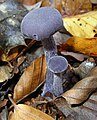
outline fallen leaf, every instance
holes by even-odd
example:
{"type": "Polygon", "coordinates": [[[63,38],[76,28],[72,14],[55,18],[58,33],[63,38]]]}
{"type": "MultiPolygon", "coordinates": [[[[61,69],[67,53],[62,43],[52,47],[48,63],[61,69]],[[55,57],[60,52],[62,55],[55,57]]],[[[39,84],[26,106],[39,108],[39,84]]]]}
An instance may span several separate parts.
{"type": "Polygon", "coordinates": [[[25,11],[24,7],[16,1],[14,0],[6,0],[4,3],[0,4],[0,21],[6,20],[5,19],[10,17],[16,14],[20,14],[20,13],[25,11]]]}
{"type": "Polygon", "coordinates": [[[63,43],[69,38],[70,38],[70,36],[66,34],[63,34],[59,32],[57,32],[53,35],[56,45],[59,46],[63,43]]]}
{"type": "Polygon", "coordinates": [[[96,65],[95,60],[92,58],[88,58],[88,59],[80,64],[79,67],[73,68],[72,69],[74,70],[75,74],[79,76],[81,80],[82,79],[86,77],[86,76],[90,76],[91,73],[93,77],[93,74],[91,72],[95,67],[96,65]]]}
{"type": "Polygon", "coordinates": [[[15,101],[17,101],[21,99],[27,95],[34,91],[43,83],[45,79],[46,69],[46,61],[44,56],[41,57],[33,61],[31,65],[27,68],[26,68],[24,72],[20,78],[19,82],[17,83],[14,89],[14,93],[13,97],[15,101]]]}
{"type": "Polygon", "coordinates": [[[26,5],[31,5],[35,4],[37,0],[16,0],[19,2],[26,5]]]}
{"type": "Polygon", "coordinates": [[[70,51],[72,51],[82,53],[89,56],[97,56],[97,45],[96,47],[97,41],[97,37],[91,38],[85,38],[75,37],[76,36],[69,38],[63,45],[65,50],[70,51]]]}
{"type": "Polygon", "coordinates": [[[61,14],[63,11],[62,1],[64,0],[54,0],[51,2],[51,6],[55,8],[59,11],[60,11],[61,14]]]}
{"type": "Polygon", "coordinates": [[[12,112],[9,116],[8,120],[55,120],[53,118],[46,114],[37,109],[33,108],[33,107],[22,104],[19,104],[15,106],[14,111],[15,112],[12,112]]]}
{"type": "Polygon", "coordinates": [[[37,2],[42,1],[42,6],[41,4],[42,8],[44,6],[50,6],[50,0],[37,0],[37,2]]]}
{"type": "Polygon", "coordinates": [[[0,109],[6,105],[8,101],[7,99],[2,100],[4,101],[0,100],[0,109]]]}
{"type": "Polygon", "coordinates": [[[97,76],[97,66],[93,68],[87,75],[88,76],[97,76]]]}
{"type": "MultiPolygon", "coordinates": [[[[87,107],[82,105],[82,106],[79,107],[75,107],[74,110],[77,114],[78,112],[78,117],[75,118],[79,119],[78,118],[81,120],[85,120],[83,119],[88,120],[96,120],[97,118],[97,111],[95,109],[91,109],[91,107],[87,107]]],[[[76,114],[75,113],[75,115],[76,115],[76,114]]]]}
{"type": "Polygon", "coordinates": [[[63,97],[64,98],[65,98],[69,105],[70,104],[79,104],[85,101],[94,90],[97,89],[97,75],[96,77],[94,76],[89,76],[91,77],[87,77],[76,83],[73,88],[67,91],[62,95],[63,97]]]}
{"type": "Polygon", "coordinates": [[[26,57],[22,55],[23,56],[18,57],[16,61],[15,59],[13,62],[13,66],[14,66],[12,73],[12,75],[13,77],[15,73],[16,75],[19,71],[19,68],[21,64],[25,61],[26,57]]]}
{"type": "Polygon", "coordinates": [[[97,101],[96,101],[89,99],[88,101],[83,104],[83,106],[84,106],[93,110],[97,111],[97,101]]]}
{"type": "Polygon", "coordinates": [[[8,120],[8,112],[7,105],[3,107],[0,113],[0,119],[3,120],[8,120]]]}
{"type": "MultiPolygon", "coordinates": [[[[88,120],[96,120],[97,118],[97,94],[96,92],[96,96],[94,100],[88,99],[90,100],[88,100],[82,105],[74,107],[70,106],[64,98],[60,97],[56,98],[53,102],[54,102],[55,106],[57,106],[57,107],[61,112],[62,110],[62,113],[67,117],[64,119],[69,120],[85,120],[83,119],[88,120]]],[[[95,95],[93,93],[90,98],[95,95]]]]}
{"type": "Polygon", "coordinates": [[[12,74],[10,73],[14,70],[13,69],[11,66],[7,65],[2,65],[4,66],[0,66],[0,82],[3,82],[9,79],[9,77],[10,79],[12,74]]]}
{"type": "Polygon", "coordinates": [[[83,61],[85,57],[86,58],[89,57],[83,54],[76,53],[72,52],[61,52],[62,55],[67,56],[71,56],[79,61],[83,61]]]}
{"type": "Polygon", "coordinates": [[[74,36],[86,38],[90,38],[94,37],[97,33],[97,11],[93,11],[79,15],[72,16],[63,18],[64,28],[65,26],[66,30],[74,36]]]}
{"type": "Polygon", "coordinates": [[[90,96],[90,99],[96,101],[97,101],[97,92],[94,93],[94,94],[90,96]]]}
{"type": "Polygon", "coordinates": [[[48,0],[18,0],[18,2],[22,3],[22,4],[30,6],[35,4],[39,2],[42,2],[42,7],[45,6],[46,6],[50,5],[50,1],[48,0]]]}
{"type": "Polygon", "coordinates": [[[50,102],[54,102],[55,106],[57,106],[57,107],[61,112],[62,110],[62,113],[67,117],[64,119],[69,120],[77,120],[76,117],[79,118],[78,113],[74,111],[72,107],[67,103],[66,99],[62,98],[63,97],[59,97],[57,98],[53,101],[50,102]]]}
{"type": "Polygon", "coordinates": [[[6,0],[4,3],[0,4],[0,60],[5,61],[9,61],[16,57],[19,53],[20,51],[21,53],[22,48],[27,47],[27,46],[24,39],[23,35],[20,30],[20,24],[23,17],[27,12],[27,10],[21,5],[16,1],[10,0],[6,0]]]}
{"type": "Polygon", "coordinates": [[[62,2],[63,8],[64,8],[67,15],[75,15],[80,13],[85,12],[92,9],[92,6],[90,1],[88,0],[62,0],[62,2]]]}

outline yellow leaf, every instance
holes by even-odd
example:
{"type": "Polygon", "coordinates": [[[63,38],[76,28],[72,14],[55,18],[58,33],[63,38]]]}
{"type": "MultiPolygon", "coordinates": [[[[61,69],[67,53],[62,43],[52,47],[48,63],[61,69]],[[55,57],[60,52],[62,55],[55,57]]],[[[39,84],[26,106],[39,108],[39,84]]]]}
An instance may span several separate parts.
{"type": "Polygon", "coordinates": [[[63,18],[64,27],[66,28],[68,32],[69,32],[74,36],[88,38],[94,37],[97,33],[97,11],[93,11],[83,14],[70,17],[67,17],[63,18]]]}
{"type": "Polygon", "coordinates": [[[14,89],[14,93],[13,97],[15,101],[17,101],[29,94],[34,91],[43,83],[45,79],[46,69],[46,61],[44,56],[41,57],[33,61],[30,66],[26,68],[24,72],[20,78],[20,79],[16,85],[14,89]]]}
{"type": "Polygon", "coordinates": [[[19,105],[16,105],[14,109],[14,113],[12,112],[9,116],[8,120],[55,120],[53,118],[46,114],[37,109],[33,108],[33,107],[22,104],[17,104],[19,105]]]}
{"type": "Polygon", "coordinates": [[[79,52],[90,56],[97,56],[97,37],[91,38],[84,38],[76,37],[72,37],[70,38],[65,42],[63,46],[64,46],[64,49],[71,51],[79,52]]]}

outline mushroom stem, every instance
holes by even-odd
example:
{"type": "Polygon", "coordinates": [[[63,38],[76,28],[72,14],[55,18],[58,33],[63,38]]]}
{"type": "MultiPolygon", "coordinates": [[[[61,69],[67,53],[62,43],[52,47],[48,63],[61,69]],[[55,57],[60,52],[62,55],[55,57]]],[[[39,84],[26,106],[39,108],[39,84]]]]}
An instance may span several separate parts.
{"type": "Polygon", "coordinates": [[[49,61],[47,60],[51,59],[49,58],[55,55],[57,55],[57,48],[55,42],[53,38],[53,36],[52,36],[47,39],[49,40],[44,39],[43,41],[42,39],[42,44],[44,48],[44,52],[46,57],[47,62],[49,61]]]}
{"type": "Polygon", "coordinates": [[[63,77],[62,73],[57,73],[55,74],[54,75],[53,88],[53,94],[56,96],[58,96],[63,93],[63,88],[62,83],[63,85],[62,75],[63,77]]]}
{"type": "MultiPolygon", "coordinates": [[[[44,40],[43,39],[42,44],[44,48],[44,52],[46,57],[47,65],[49,60],[52,56],[58,55],[57,54],[57,48],[55,42],[53,38],[53,36],[51,36],[51,38],[50,36],[48,40],[44,40]]],[[[47,66],[47,71],[46,78],[43,90],[42,95],[43,97],[48,91],[52,93],[53,93],[53,89],[52,91],[53,87],[54,73],[49,70],[47,66]]]]}
{"type": "MultiPolygon", "coordinates": [[[[45,96],[46,93],[49,92],[53,94],[53,89],[52,91],[53,87],[53,83],[54,75],[47,67],[47,72],[45,82],[43,89],[43,91],[41,95],[44,96],[45,96]]],[[[48,99],[50,99],[49,97],[48,99]]]]}

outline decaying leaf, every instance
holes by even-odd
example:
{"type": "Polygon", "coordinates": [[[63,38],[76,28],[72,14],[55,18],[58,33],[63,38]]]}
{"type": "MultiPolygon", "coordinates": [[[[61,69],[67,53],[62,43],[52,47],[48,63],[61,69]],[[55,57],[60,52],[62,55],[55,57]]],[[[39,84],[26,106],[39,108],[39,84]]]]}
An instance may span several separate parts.
{"type": "Polygon", "coordinates": [[[19,35],[16,31],[16,33],[11,36],[10,35],[7,39],[6,37],[5,40],[4,39],[2,43],[1,39],[0,42],[1,43],[3,44],[0,44],[0,49],[1,49],[2,52],[1,57],[0,55],[2,61],[9,61],[15,58],[16,58],[17,54],[18,56],[19,54],[23,49],[27,47],[27,46],[22,35],[19,33],[19,35]]]}
{"type": "Polygon", "coordinates": [[[93,68],[87,75],[88,76],[97,76],[97,66],[93,68]]]}
{"type": "Polygon", "coordinates": [[[50,2],[49,0],[17,0],[20,2],[25,5],[29,5],[30,6],[35,4],[41,1],[42,2],[42,6],[47,6],[51,3],[50,2]]]}
{"type": "Polygon", "coordinates": [[[13,97],[15,101],[21,100],[20,99],[34,91],[43,83],[45,79],[46,69],[46,61],[44,56],[41,57],[33,61],[31,65],[27,68],[25,70],[22,76],[21,76],[19,81],[16,85],[14,89],[14,93],[13,97]]]}
{"type": "MultiPolygon", "coordinates": [[[[55,105],[57,106],[59,110],[63,112],[63,113],[66,117],[67,120],[69,120],[68,118],[70,116],[70,118],[73,118],[73,114],[75,116],[76,113],[76,116],[78,116],[78,114],[71,108],[71,106],[67,103],[66,99],[62,98],[62,97],[58,97],[58,98],[56,98],[54,101],[51,101],[51,102],[54,102],[55,105]]],[[[72,119],[69,119],[72,120],[72,119]]],[[[74,119],[73,119],[74,120],[74,119]]],[[[76,119],[75,119],[76,120],[76,119]]]]}
{"type": "Polygon", "coordinates": [[[68,32],[69,32],[74,36],[86,38],[90,38],[94,37],[97,33],[97,11],[92,11],[84,14],[73,16],[63,18],[64,27],[65,27],[68,32]]]}
{"type": "Polygon", "coordinates": [[[90,99],[96,101],[97,101],[97,92],[94,93],[94,94],[90,96],[90,99]]]}
{"type": "Polygon", "coordinates": [[[14,111],[14,112],[10,114],[8,120],[55,120],[53,118],[46,114],[37,109],[33,108],[33,107],[22,104],[19,104],[15,106],[14,111]]]}
{"type": "MultiPolygon", "coordinates": [[[[92,69],[94,68],[96,64],[94,59],[92,58],[88,58],[88,59],[80,64],[79,67],[75,68],[73,68],[73,69],[75,73],[75,74],[79,75],[80,79],[82,79],[86,77],[90,72],[91,74],[92,69]]],[[[90,75],[89,74],[89,76],[90,76],[90,75]]]]}
{"type": "Polygon", "coordinates": [[[92,6],[89,0],[62,0],[62,4],[64,8],[67,15],[75,15],[80,13],[85,12],[92,9],[92,6]]]}
{"type": "Polygon", "coordinates": [[[82,105],[74,107],[70,106],[67,102],[66,99],[65,99],[61,97],[56,98],[53,102],[54,102],[55,106],[57,106],[57,107],[61,112],[62,110],[62,113],[67,117],[64,119],[69,120],[85,120],[83,119],[88,120],[96,120],[97,118],[97,91],[96,94],[91,95],[90,99],[88,100],[82,105]]]}
{"type": "MultiPolygon", "coordinates": [[[[97,67],[92,68],[91,70],[89,70],[87,75],[83,74],[85,75],[84,78],[85,76],[87,77],[83,79],[75,84],[73,88],[67,91],[63,94],[63,96],[67,101],[69,104],[79,104],[85,101],[93,91],[97,89],[97,67]]],[[[92,99],[94,97],[95,99],[95,95],[92,95],[92,99]]],[[[84,63],[83,61],[82,66],[88,62],[84,63]]],[[[84,68],[84,72],[85,71],[85,67],[81,67],[84,68]]],[[[94,98],[93,100],[95,100],[94,98]]],[[[81,74],[81,71],[80,72],[81,74]]],[[[97,95],[96,96],[97,98],[97,95]]]]}
{"type": "Polygon", "coordinates": [[[10,79],[12,74],[11,73],[13,69],[11,66],[7,65],[4,65],[0,67],[0,82],[3,82],[9,79],[9,77],[10,79]]]}
{"type": "Polygon", "coordinates": [[[51,6],[55,8],[62,13],[63,12],[63,8],[62,3],[63,0],[52,0],[51,5],[51,6]]]}
{"type": "Polygon", "coordinates": [[[43,1],[42,2],[42,6],[41,4],[42,8],[44,6],[49,6],[50,4],[50,0],[37,0],[37,2],[43,1]]]}
{"type": "Polygon", "coordinates": [[[0,4],[0,59],[3,61],[7,61],[11,60],[17,56],[21,50],[25,47],[27,47],[26,43],[25,43],[23,35],[20,30],[20,24],[23,17],[27,12],[27,10],[21,5],[16,1],[14,0],[6,0],[4,3],[0,4]],[[9,56],[10,54],[10,58],[9,56]]]}
{"type": "Polygon", "coordinates": [[[76,37],[72,37],[68,39],[63,45],[65,50],[70,51],[72,51],[82,53],[86,55],[93,56],[97,56],[97,45],[96,47],[97,41],[97,37],[91,38],[84,38],[76,37]]]}
{"type": "Polygon", "coordinates": [[[76,83],[73,88],[65,92],[62,96],[66,99],[69,104],[79,104],[86,100],[92,92],[96,89],[97,89],[97,75],[96,77],[94,76],[89,76],[91,77],[87,77],[76,83]]]}
{"type": "Polygon", "coordinates": [[[32,5],[36,3],[36,0],[16,0],[19,2],[26,5],[32,5]]]}
{"type": "Polygon", "coordinates": [[[22,12],[26,11],[23,7],[23,6],[19,4],[16,0],[6,0],[4,3],[0,4],[0,21],[1,21],[14,15],[19,14],[22,12]]]}
{"type": "Polygon", "coordinates": [[[71,56],[79,61],[83,61],[85,57],[86,58],[89,57],[83,54],[71,52],[61,52],[62,55],[67,56],[71,56]]]}
{"type": "Polygon", "coordinates": [[[70,36],[66,34],[63,34],[59,32],[57,32],[53,35],[56,45],[60,45],[59,46],[63,43],[68,39],[70,38],[70,36]]]}
{"type": "Polygon", "coordinates": [[[2,100],[4,101],[0,100],[0,109],[6,105],[8,100],[6,99],[2,100]]]}

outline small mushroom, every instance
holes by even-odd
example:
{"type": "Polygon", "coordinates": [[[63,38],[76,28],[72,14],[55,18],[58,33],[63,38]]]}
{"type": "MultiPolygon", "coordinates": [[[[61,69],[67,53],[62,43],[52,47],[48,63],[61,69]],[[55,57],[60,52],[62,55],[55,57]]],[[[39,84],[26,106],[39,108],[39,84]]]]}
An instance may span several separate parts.
{"type": "MultiPolygon", "coordinates": [[[[38,41],[41,41],[44,48],[44,50],[46,58],[47,64],[49,60],[52,56],[58,55],[57,54],[57,48],[55,42],[53,38],[53,34],[63,28],[63,23],[61,15],[58,10],[54,9],[56,8],[46,7],[43,7],[36,9],[29,12],[23,19],[21,25],[21,30],[23,34],[30,38],[35,39],[38,41]]],[[[52,92],[53,76],[53,72],[52,72],[47,68],[46,82],[44,86],[43,95],[47,92],[47,91],[52,92]]]]}
{"type": "Polygon", "coordinates": [[[63,88],[62,84],[63,82],[62,77],[62,73],[66,70],[68,66],[68,62],[67,61],[64,57],[60,56],[54,56],[50,58],[48,62],[48,69],[52,72],[54,73],[53,88],[53,92],[55,96],[59,96],[62,92],[63,94],[63,88]]]}

